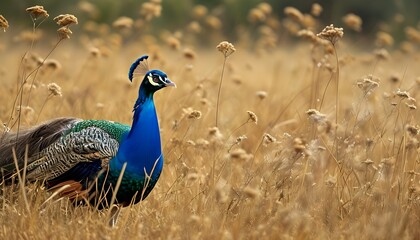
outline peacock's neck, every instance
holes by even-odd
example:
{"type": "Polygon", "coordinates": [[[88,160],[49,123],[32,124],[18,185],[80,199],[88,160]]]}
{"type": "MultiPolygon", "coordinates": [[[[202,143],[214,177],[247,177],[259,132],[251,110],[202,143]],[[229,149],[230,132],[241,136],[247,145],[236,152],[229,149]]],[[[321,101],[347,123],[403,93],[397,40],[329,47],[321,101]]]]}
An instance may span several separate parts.
{"type": "Polygon", "coordinates": [[[127,166],[126,171],[131,174],[137,175],[142,178],[146,175],[158,177],[161,171],[163,163],[159,126],[153,99],[153,93],[147,94],[141,91],[134,107],[134,113],[132,126],[130,131],[120,144],[120,146],[116,157],[113,164],[111,160],[111,167],[121,167],[127,161],[127,166]]]}

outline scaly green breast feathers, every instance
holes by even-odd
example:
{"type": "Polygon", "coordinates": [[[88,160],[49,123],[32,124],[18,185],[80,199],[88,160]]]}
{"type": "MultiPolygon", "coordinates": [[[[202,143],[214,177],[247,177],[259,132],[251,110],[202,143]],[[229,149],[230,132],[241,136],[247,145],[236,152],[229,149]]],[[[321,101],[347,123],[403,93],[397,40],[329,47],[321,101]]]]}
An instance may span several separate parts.
{"type": "Polygon", "coordinates": [[[119,142],[121,142],[122,139],[124,135],[130,131],[130,126],[116,122],[105,120],[85,120],[79,122],[72,127],[66,134],[70,133],[71,132],[78,132],[89,127],[96,127],[101,129],[107,133],[113,138],[119,142]]]}

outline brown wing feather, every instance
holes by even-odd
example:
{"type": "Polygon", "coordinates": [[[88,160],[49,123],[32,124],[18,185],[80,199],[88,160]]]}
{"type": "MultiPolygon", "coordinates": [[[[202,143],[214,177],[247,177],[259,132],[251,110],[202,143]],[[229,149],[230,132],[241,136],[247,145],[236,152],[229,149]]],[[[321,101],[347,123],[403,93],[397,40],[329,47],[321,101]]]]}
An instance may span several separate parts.
{"type": "Polygon", "coordinates": [[[89,191],[83,188],[82,184],[80,182],[72,180],[68,180],[57,184],[50,188],[48,189],[53,192],[58,192],[59,197],[67,197],[72,200],[76,200],[76,201],[84,199],[88,199],[89,193],[89,191]]]}

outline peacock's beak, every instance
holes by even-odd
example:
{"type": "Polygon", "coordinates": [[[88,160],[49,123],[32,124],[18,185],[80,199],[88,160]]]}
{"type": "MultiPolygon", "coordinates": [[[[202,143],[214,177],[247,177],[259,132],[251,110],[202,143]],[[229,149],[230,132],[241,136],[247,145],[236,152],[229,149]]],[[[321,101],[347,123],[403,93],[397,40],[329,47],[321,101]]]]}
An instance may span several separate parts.
{"type": "Polygon", "coordinates": [[[176,84],[169,79],[170,78],[166,78],[165,81],[165,87],[172,86],[170,87],[175,87],[176,89],[176,84]]]}

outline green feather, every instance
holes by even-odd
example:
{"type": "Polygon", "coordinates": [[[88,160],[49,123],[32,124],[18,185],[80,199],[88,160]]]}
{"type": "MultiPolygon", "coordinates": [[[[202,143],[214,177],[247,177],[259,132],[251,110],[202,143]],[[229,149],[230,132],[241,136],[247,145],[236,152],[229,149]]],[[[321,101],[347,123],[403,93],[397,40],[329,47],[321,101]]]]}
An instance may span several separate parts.
{"type": "Polygon", "coordinates": [[[130,126],[123,124],[115,122],[104,120],[85,120],[80,122],[79,122],[72,127],[66,134],[66,135],[71,132],[78,132],[82,130],[83,129],[90,127],[96,127],[101,129],[107,133],[113,138],[117,140],[120,143],[124,134],[130,131],[130,126]]]}

